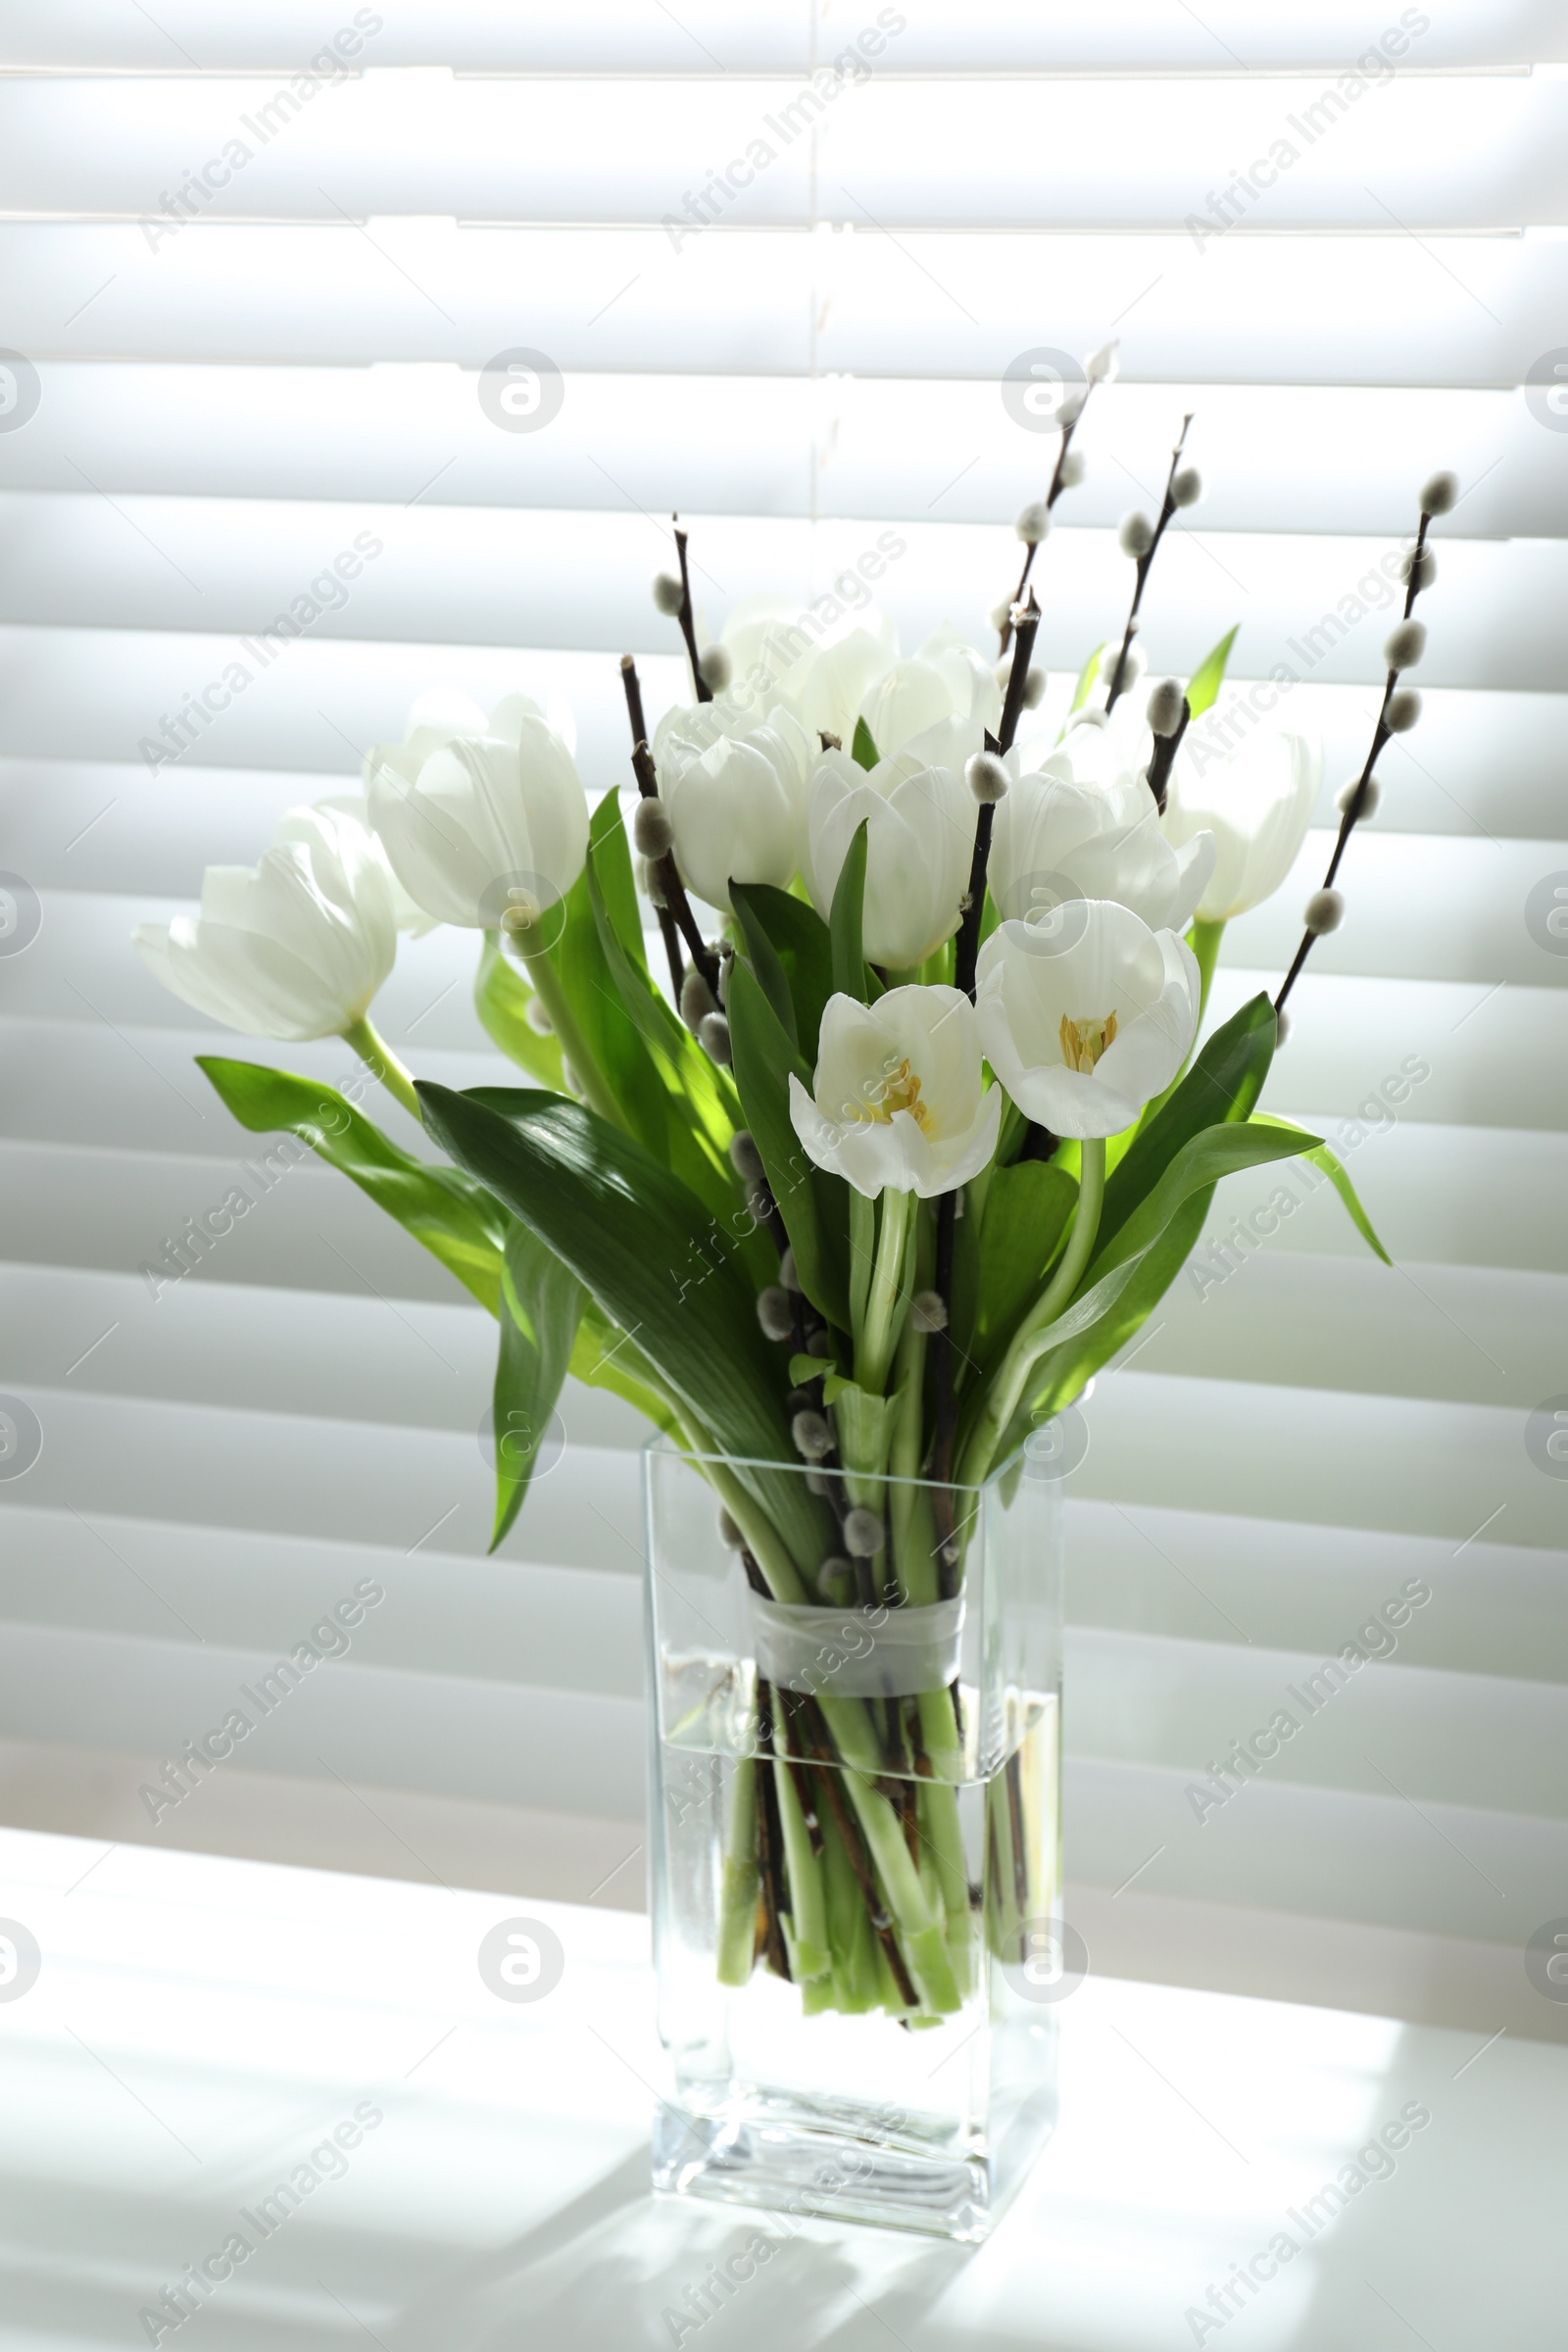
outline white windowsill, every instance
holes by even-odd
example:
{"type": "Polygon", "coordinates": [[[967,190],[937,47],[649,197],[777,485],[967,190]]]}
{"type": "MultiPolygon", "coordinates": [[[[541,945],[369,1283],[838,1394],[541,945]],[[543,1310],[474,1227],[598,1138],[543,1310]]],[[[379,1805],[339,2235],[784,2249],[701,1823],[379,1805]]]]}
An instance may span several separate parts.
{"type": "Polygon", "coordinates": [[[1197,2340],[1304,2352],[1495,2341],[1501,2314],[1512,2352],[1557,2352],[1563,2304],[1553,2254],[1563,2190],[1568,2053],[1543,2044],[1224,1995],[1093,1978],[1063,2008],[1063,2125],[992,2242],[978,2250],[648,2197],[647,2122],[661,2075],[641,1917],[527,1898],[565,1944],[565,1974],[538,2007],[499,2004],[474,1967],[478,1940],[519,1898],[7,1831],[0,1834],[0,1914],[31,1928],[45,1956],[35,1984],[1,2008],[10,2161],[2,2334],[19,2345],[58,2341],[87,2352],[148,2340],[139,2317],[358,2110],[380,2117],[342,2163],[320,2159],[317,2183],[167,2342],[227,2352],[372,2341],[392,2352],[599,2352],[678,2342],[786,2352],[811,2345],[1057,2352],[1163,2352],[1197,2340]],[[764,2278],[679,2337],[664,2314],[761,2229],[773,2240],[764,2278]],[[1246,2305],[1200,2335],[1189,2315],[1285,2230],[1298,2249],[1246,2305]],[[1413,2109],[1431,2119],[1330,2218],[1322,2193],[1383,2127],[1413,2109]]]}

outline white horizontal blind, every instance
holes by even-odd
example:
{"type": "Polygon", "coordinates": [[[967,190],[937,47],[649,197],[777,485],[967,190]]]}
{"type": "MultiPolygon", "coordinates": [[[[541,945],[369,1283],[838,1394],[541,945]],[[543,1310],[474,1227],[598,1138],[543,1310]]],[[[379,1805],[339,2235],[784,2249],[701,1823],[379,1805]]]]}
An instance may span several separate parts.
{"type": "MultiPolygon", "coordinates": [[[[338,786],[424,685],[565,696],[591,791],[627,778],[614,657],[635,650],[655,712],[681,674],[646,593],[671,505],[687,515],[709,620],[758,587],[817,594],[891,528],[902,550],[877,587],[909,648],[945,617],[981,639],[1052,446],[1013,421],[999,387],[1019,355],[1122,340],[1123,373],[1083,428],[1090,471],[1041,559],[1044,656],[1064,674],[1124,610],[1116,518],[1152,495],[1184,410],[1210,497],[1162,551],[1146,609],[1152,662],[1185,671],[1239,619],[1227,711],[1283,665],[1292,721],[1326,736],[1325,801],[1297,877],[1227,938],[1218,1008],[1276,979],[1376,702],[1389,568],[1426,470],[1453,464],[1467,495],[1441,532],[1422,727],[1385,756],[1385,807],[1347,861],[1350,921],[1315,953],[1267,1102],[1337,1138],[1398,1269],[1376,1266],[1322,1192],[1259,1245],[1178,1282],[1126,1368],[1100,1380],[1072,1495],[1069,1872],[1081,1883],[1514,1947],[1562,1906],[1568,1876],[1568,1484],[1543,1468],[1538,1407],[1568,1389],[1566,958],[1541,910],[1566,848],[1568,433],[1546,395],[1562,316],[1567,40],[1554,6],[1183,8],[864,5],[272,8],[76,3],[0,16],[0,279],[27,419],[0,432],[0,864],[37,895],[38,936],[0,959],[5,1271],[0,1388],[37,1415],[44,1450],[24,1478],[0,1479],[0,1739],[112,1756],[172,1755],[362,1579],[385,1591],[342,1658],[260,1730],[232,1770],[617,1822],[640,1810],[637,1428],[605,1399],[567,1394],[567,1446],[498,1561],[484,1559],[491,1326],[416,1248],[325,1170],[265,1171],[189,1063],[219,1042],[134,963],[130,924],[191,903],[205,861],[254,859],[282,807],[338,786]],[[1200,1823],[1189,1788],[1411,1584],[1432,1597],[1244,1792],[1200,1823]],[[172,717],[356,540],[376,550],[351,587],[177,759],[148,769],[172,717]],[[477,397],[482,367],[523,345],[562,371],[561,413],[537,433],[498,430],[477,397]],[[190,1278],[154,1295],[137,1268],[240,1182],[256,1206],[190,1278]]],[[[377,1016],[404,1058],[451,1084],[504,1077],[472,1017],[461,940],[406,944],[377,1016]]],[[[222,1838],[208,1789],[150,1837],[222,1838]]],[[[332,1079],[347,1050],[238,1048],[332,1079]]],[[[1252,1179],[1215,1203],[1217,1242],[1274,1190],[1252,1179]]],[[[368,1819],[364,1867],[419,1868],[368,1819]]]]}

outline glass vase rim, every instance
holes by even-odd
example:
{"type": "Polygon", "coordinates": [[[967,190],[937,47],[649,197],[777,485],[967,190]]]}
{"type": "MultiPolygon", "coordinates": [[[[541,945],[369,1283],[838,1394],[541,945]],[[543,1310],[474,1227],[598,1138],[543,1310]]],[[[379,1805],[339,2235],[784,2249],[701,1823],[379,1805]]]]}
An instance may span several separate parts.
{"type": "MultiPolygon", "coordinates": [[[[645,1438],[638,1451],[644,1462],[655,1456],[695,1465],[708,1462],[733,1469],[752,1469],[804,1477],[819,1466],[804,1461],[782,1461],[771,1457],[734,1453],[715,1448],[683,1446],[665,1431],[654,1430],[645,1438]]],[[[1017,1467],[1025,1466],[1030,1438],[1025,1438],[1004,1459],[993,1466],[982,1482],[932,1479],[890,1472],[838,1472],[876,1487],[962,1494],[981,1497],[1017,1467]]]]}

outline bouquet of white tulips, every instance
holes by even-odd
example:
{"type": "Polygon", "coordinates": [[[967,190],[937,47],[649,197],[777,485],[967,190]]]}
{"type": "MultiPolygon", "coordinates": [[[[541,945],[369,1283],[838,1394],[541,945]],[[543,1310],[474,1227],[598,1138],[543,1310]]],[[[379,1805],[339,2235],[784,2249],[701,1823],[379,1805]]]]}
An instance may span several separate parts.
{"type": "MultiPolygon", "coordinates": [[[[635,664],[621,662],[636,798],[610,786],[591,812],[564,735],[521,694],[490,712],[433,696],[416,706],[405,742],[368,755],[365,797],[290,812],[256,870],[210,869],[199,915],[137,934],[143,958],[185,1001],[251,1035],[345,1037],[455,1165],[407,1152],[334,1090],[252,1061],[201,1057],[210,1082],[247,1129],[291,1129],[393,1215],[498,1318],[496,1543],[512,1525],[566,1373],[625,1397],[697,1461],[755,1592],[787,1606],[927,1608],[962,1592],[969,1494],[1136,1334],[1194,1248],[1219,1178],[1293,1153],[1313,1158],[1382,1254],[1348,1179],[1320,1139],[1256,1110],[1296,971],[1342,911],[1335,879],[1351,830],[1375,803],[1377,754],[1419,709],[1397,677],[1422,652],[1410,606],[1434,574],[1426,524],[1454,501],[1451,475],[1428,483],[1370,756],[1345,794],[1335,855],[1280,997],[1257,996],[1197,1047],[1223,922],[1277,889],[1301,846],[1321,778],[1318,752],[1281,733],[1202,780],[1182,737],[1219,689],[1229,638],[1191,680],[1139,687],[1141,602],[1161,534],[1200,487],[1177,448],[1160,513],[1121,526],[1135,585],[1124,634],[1089,656],[1063,731],[1015,740],[1041,700],[1032,568],[1060,490],[1077,477],[1069,417],[1049,497],[1019,516],[1024,575],[997,615],[1000,662],[944,628],[907,661],[874,612],[823,636],[758,598],[702,648],[685,564],[655,582],[655,605],[681,628],[693,700],[647,728],[635,664]],[[436,921],[478,933],[477,1011],[526,1083],[459,1093],[414,1081],[369,1023],[402,929],[436,921]],[[888,1478],[919,1482],[920,1505],[886,1503],[888,1478]]],[[[795,1695],[756,1683],[757,1752],[731,1812],[718,1973],[742,1983],[759,1959],[810,1986],[809,2007],[886,2005],[911,2021],[951,2012],[963,1997],[940,1913],[963,1710],[957,1684],[888,1703],[795,1695]],[[868,1990],[827,1929],[818,1883],[840,1840],[887,1960],[868,1990]],[[787,1750],[844,1768],[855,1798],[804,1832],[798,1780],[766,1775],[787,1750]],[[936,1890],[910,1863],[888,1742],[921,1757],[920,1831],[938,1861],[936,1890]]]]}

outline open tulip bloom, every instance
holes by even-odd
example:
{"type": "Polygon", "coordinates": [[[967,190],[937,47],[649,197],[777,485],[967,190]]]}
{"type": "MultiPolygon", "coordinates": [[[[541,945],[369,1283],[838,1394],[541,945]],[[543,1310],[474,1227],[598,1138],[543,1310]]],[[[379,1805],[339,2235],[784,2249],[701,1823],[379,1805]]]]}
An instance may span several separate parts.
{"type": "MultiPolygon", "coordinates": [[[[367,759],[368,825],[340,808],[291,812],[256,870],[211,870],[199,913],[137,935],[148,965],[191,1005],[251,1036],[349,1038],[423,1127],[413,1152],[329,1089],[248,1059],[202,1058],[220,1099],[250,1130],[292,1129],[404,1224],[500,1322],[495,1426],[543,1432],[568,1374],[625,1398],[694,1458],[754,1591],[794,1606],[930,1609],[962,1594],[972,1493],[1131,1342],[1189,1255],[1221,1178],[1298,1152],[1311,1155],[1382,1255],[1347,1177],[1319,1139],[1256,1109],[1278,1038],[1275,1005],[1261,993],[1198,1043],[1222,922],[1279,885],[1300,846],[1321,772],[1316,748],[1277,735],[1203,772],[1180,732],[1220,687],[1223,648],[1190,681],[1089,702],[1092,656],[1067,733],[1014,748],[1039,609],[1014,602],[1003,637],[1018,675],[943,628],[902,662],[892,624],[864,604],[804,637],[787,600],[749,599],[714,661],[700,653],[685,586],[662,577],[655,600],[682,622],[695,696],[647,734],[634,665],[622,663],[638,797],[610,780],[590,811],[566,738],[522,695],[486,713],[446,696],[416,706],[405,740],[367,759]],[[368,1025],[407,904],[416,916],[480,932],[477,1009],[522,1082],[463,1093],[412,1081],[368,1025]],[[923,1511],[883,1503],[881,1480],[926,1481],[923,1511]]],[[[759,1844],[761,1799],[734,1811],[719,1973],[741,1983],[758,1961],[812,1980],[811,2007],[882,2005],[928,2018],[959,2003],[961,1967],[941,1960],[941,1874],[908,1869],[892,1756],[921,1756],[919,1834],[951,1860],[966,1701],[957,1684],[904,1700],[821,1702],[809,1751],[863,1775],[857,1831],[824,1818],[821,1838],[861,1837],[855,1881],[903,1962],[867,1988],[844,1950],[761,1932],[807,1900],[823,1846],[759,1844]]],[[[495,1543],[514,1525],[534,1463],[525,1444],[498,1450],[495,1543]]],[[[795,1723],[786,1704],[737,1770],[761,1788],[795,1723]]]]}

